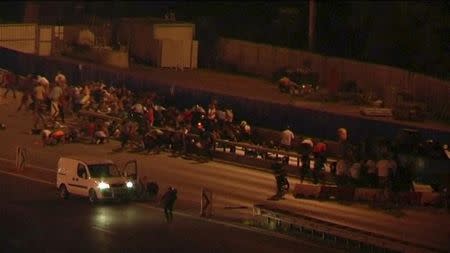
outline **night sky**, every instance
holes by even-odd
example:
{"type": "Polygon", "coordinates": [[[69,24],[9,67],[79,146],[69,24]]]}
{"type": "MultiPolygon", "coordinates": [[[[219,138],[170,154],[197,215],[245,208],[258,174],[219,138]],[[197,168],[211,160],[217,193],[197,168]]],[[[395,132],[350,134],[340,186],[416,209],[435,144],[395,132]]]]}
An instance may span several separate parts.
{"type": "MultiPolygon", "coordinates": [[[[385,2],[373,1],[317,1],[317,25],[316,52],[321,54],[342,57],[395,66],[439,77],[450,80],[450,5],[448,1],[390,1],[385,2]]],[[[197,39],[206,42],[214,41],[219,36],[270,44],[297,49],[308,50],[308,16],[309,10],[307,1],[283,2],[193,2],[183,1],[178,3],[165,1],[149,2],[129,2],[84,2],[84,9],[77,9],[87,16],[94,14],[106,18],[125,16],[157,16],[162,17],[169,7],[175,10],[178,20],[197,23],[197,39]]],[[[66,2],[52,3],[41,9],[43,23],[56,23],[67,24],[81,21],[77,11],[76,2],[66,2]],[[59,5],[62,10],[57,11],[59,5]]],[[[24,2],[1,2],[0,7],[0,18],[4,23],[22,21],[24,2]]]]}

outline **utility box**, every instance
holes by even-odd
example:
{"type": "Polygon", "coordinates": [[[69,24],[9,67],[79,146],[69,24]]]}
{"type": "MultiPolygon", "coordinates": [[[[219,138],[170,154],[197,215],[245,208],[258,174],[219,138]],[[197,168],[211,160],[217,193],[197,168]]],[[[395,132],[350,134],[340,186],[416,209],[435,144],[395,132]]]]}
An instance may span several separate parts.
{"type": "Polygon", "coordinates": [[[161,42],[161,46],[160,50],[161,55],[157,57],[158,61],[156,66],[163,67],[168,67],[193,68],[197,68],[197,58],[198,42],[191,40],[176,40],[164,39],[159,41],[161,42]]]}
{"type": "Polygon", "coordinates": [[[157,24],[153,24],[152,28],[153,32],[153,38],[155,39],[162,40],[166,39],[175,40],[188,40],[192,41],[194,38],[195,30],[195,26],[194,24],[186,23],[163,23],[165,24],[155,23],[157,24]]]}
{"type": "Polygon", "coordinates": [[[195,30],[195,25],[190,23],[178,22],[152,18],[123,18],[119,24],[118,35],[118,40],[120,44],[129,46],[129,55],[135,59],[135,61],[149,64],[156,67],[193,68],[197,68],[198,48],[198,41],[194,40],[195,30]]]}

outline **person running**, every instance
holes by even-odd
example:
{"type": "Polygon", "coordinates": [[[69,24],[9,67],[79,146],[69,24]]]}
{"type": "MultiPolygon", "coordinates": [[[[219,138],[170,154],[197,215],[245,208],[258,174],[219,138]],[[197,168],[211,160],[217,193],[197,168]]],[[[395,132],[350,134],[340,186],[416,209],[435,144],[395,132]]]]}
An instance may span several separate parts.
{"type": "Polygon", "coordinates": [[[35,85],[36,80],[35,79],[33,75],[29,74],[26,78],[23,87],[23,93],[21,101],[19,106],[17,109],[17,111],[21,111],[22,107],[25,107],[25,110],[29,110],[29,102],[34,95],[33,88],[35,85]]]}
{"type": "Polygon", "coordinates": [[[41,82],[38,82],[35,87],[34,90],[33,94],[34,102],[34,111],[37,111],[41,109],[46,106],[45,103],[46,93],[45,88],[42,84],[41,82]]]}
{"type": "MultiPolygon", "coordinates": [[[[51,100],[51,119],[54,120],[61,116],[61,110],[60,112],[61,107],[60,102],[63,96],[63,89],[62,89],[60,84],[58,83],[56,83],[54,87],[52,89],[49,95],[49,96],[51,100]]],[[[62,116],[62,120],[64,119],[62,116]]]]}
{"type": "Polygon", "coordinates": [[[16,86],[18,83],[19,76],[10,71],[7,72],[7,73],[3,75],[3,78],[2,83],[5,87],[5,91],[3,95],[4,98],[6,98],[9,91],[12,91],[13,97],[15,100],[16,96],[16,86]]]}

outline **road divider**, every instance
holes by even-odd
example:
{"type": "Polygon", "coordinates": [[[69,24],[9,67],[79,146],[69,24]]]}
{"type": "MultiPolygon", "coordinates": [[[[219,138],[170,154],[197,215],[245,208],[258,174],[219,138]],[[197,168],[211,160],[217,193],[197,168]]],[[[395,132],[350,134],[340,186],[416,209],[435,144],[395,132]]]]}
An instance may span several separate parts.
{"type": "Polygon", "coordinates": [[[209,218],[212,216],[213,212],[213,202],[212,204],[213,199],[213,195],[212,191],[206,188],[202,188],[201,195],[201,200],[200,205],[201,207],[200,216],[209,218]]]}

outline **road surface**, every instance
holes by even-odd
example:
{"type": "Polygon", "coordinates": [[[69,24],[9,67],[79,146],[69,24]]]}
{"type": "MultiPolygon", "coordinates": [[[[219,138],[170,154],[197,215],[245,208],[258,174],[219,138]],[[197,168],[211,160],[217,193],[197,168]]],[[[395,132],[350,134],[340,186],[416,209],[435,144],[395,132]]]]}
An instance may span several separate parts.
{"type": "Polygon", "coordinates": [[[59,199],[55,193],[55,186],[3,174],[0,177],[0,196],[2,200],[0,206],[0,234],[0,252],[14,253],[19,252],[44,252],[48,253],[73,252],[125,252],[130,253],[137,252],[179,252],[265,252],[269,253],[290,252],[339,252],[338,250],[326,248],[306,241],[302,242],[268,232],[255,229],[244,229],[176,212],[172,224],[166,223],[162,209],[135,203],[109,203],[93,206],[87,203],[86,199],[72,197],[67,200],[59,199]]]}
{"type": "MultiPolygon", "coordinates": [[[[200,192],[203,186],[212,190],[213,194],[214,218],[237,222],[251,218],[253,204],[265,202],[275,191],[275,183],[272,175],[264,171],[256,170],[215,161],[204,163],[172,157],[168,154],[148,155],[126,152],[112,152],[120,145],[114,141],[105,145],[71,144],[43,148],[39,136],[34,136],[29,133],[31,126],[31,113],[22,112],[17,114],[14,110],[18,103],[9,99],[9,103],[0,106],[0,115],[9,127],[5,130],[0,131],[0,162],[14,161],[16,146],[20,145],[27,148],[29,152],[28,159],[29,164],[38,166],[43,169],[29,169],[21,174],[48,182],[54,182],[56,162],[59,156],[83,153],[114,160],[122,164],[128,160],[133,159],[138,160],[139,168],[139,174],[157,182],[163,190],[169,185],[175,186],[179,192],[178,209],[183,212],[198,216],[200,205],[200,192]]],[[[275,203],[280,207],[285,208],[320,219],[372,232],[379,233],[398,239],[419,242],[431,247],[450,250],[450,215],[446,212],[429,208],[410,208],[401,210],[397,215],[369,208],[367,205],[359,204],[346,205],[333,202],[295,199],[289,194],[286,199],[275,203]]],[[[289,178],[291,185],[298,183],[297,179],[289,178]]]]}

